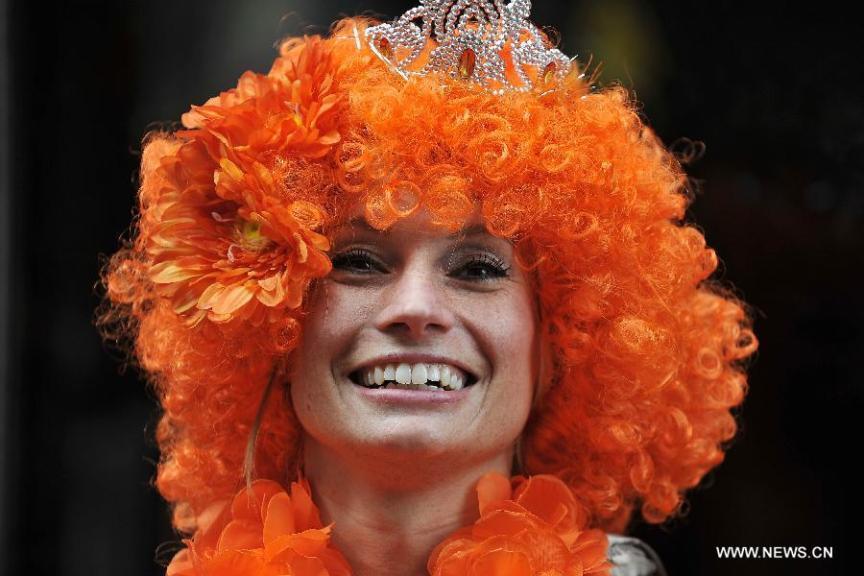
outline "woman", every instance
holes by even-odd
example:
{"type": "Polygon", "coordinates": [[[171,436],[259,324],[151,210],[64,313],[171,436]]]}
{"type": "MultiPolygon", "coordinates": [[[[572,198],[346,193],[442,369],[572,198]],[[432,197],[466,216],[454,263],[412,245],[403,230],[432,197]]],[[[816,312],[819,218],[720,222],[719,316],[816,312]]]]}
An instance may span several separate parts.
{"type": "Polygon", "coordinates": [[[682,166],[641,121],[622,87],[593,92],[590,82],[527,21],[529,2],[427,2],[390,25],[349,18],[337,24],[330,38],[289,38],[267,76],[246,72],[236,87],[183,115],[184,131],[151,135],[143,154],[140,212],[134,243],[114,256],[104,275],[109,303],[102,322],[134,337],[136,356],[158,390],[164,413],[157,434],[163,454],[156,485],[173,507],[175,528],[191,536],[169,565],[167,574],[663,574],[662,565],[650,549],[623,534],[636,507],[647,522],[659,523],[679,512],[683,494],[720,462],[737,426],[729,411],[742,401],[747,381],[740,362],[757,348],[743,304],[709,279],[718,259],[695,228],[680,224],[688,199],[682,166]]]}

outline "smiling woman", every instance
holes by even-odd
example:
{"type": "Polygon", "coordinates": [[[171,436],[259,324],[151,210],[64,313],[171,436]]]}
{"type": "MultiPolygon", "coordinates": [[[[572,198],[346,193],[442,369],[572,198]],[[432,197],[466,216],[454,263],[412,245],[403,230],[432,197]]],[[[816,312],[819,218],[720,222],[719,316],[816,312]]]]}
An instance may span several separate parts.
{"type": "Polygon", "coordinates": [[[513,468],[514,446],[528,418],[537,369],[534,293],[521,270],[513,264],[512,245],[479,227],[453,237],[429,226],[427,213],[419,210],[382,233],[366,226],[342,226],[334,233],[333,271],[313,289],[302,340],[292,357],[291,404],[304,431],[304,472],[315,487],[325,522],[336,521],[333,541],[359,573],[375,573],[393,557],[403,558],[402,574],[422,573],[429,551],[449,534],[471,521],[477,503],[467,498],[479,478],[492,470],[509,477],[513,468]],[[351,478],[350,491],[345,489],[345,478],[351,478]]]}
{"type": "Polygon", "coordinates": [[[338,23],[330,37],[288,38],[268,75],[246,73],[234,88],[183,115],[184,131],[150,135],[143,155],[140,213],[133,243],[116,254],[103,274],[108,294],[101,322],[108,337],[131,336],[137,358],[157,389],[164,412],[157,434],[163,455],[156,485],[173,507],[175,527],[189,536],[167,569],[169,575],[321,574],[396,575],[663,574],[662,564],[645,544],[623,535],[636,508],[647,522],[659,523],[679,513],[684,493],[720,462],[737,426],[729,410],[742,402],[747,382],[742,362],[757,346],[744,305],[710,278],[718,259],[695,228],[681,224],[688,201],[685,173],[639,116],[622,87],[595,91],[577,63],[571,63],[527,20],[528,2],[427,2],[391,25],[350,18],[338,23]]]}

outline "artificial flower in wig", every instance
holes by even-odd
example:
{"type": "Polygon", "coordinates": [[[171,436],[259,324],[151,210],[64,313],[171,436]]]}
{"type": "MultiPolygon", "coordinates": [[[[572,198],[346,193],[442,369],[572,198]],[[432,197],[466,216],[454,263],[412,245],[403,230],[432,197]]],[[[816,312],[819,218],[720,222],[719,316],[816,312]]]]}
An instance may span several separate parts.
{"type": "Polygon", "coordinates": [[[142,222],[142,238],[152,262],[149,277],[160,295],[171,299],[175,313],[184,315],[192,326],[205,318],[220,323],[239,318],[250,320],[252,325],[259,325],[271,311],[299,308],[308,280],[329,273],[328,240],[316,231],[325,221],[320,207],[306,200],[290,200],[291,191],[285,187],[286,157],[316,159],[326,155],[341,138],[335,123],[340,96],[332,93],[333,71],[330,55],[321,42],[313,40],[284,49],[269,75],[244,73],[236,88],[193,108],[182,119],[188,129],[177,133],[178,140],[146,152],[144,162],[157,165],[146,173],[141,194],[153,208],[142,222]]]}
{"type": "Polygon", "coordinates": [[[238,492],[229,506],[227,502],[207,511],[198,523],[202,527],[193,539],[186,541],[187,547],[176,554],[167,569],[167,576],[277,576],[287,574],[295,576],[346,576],[350,574],[349,565],[340,552],[329,545],[331,526],[322,526],[318,511],[310,496],[310,489],[307,479],[303,478],[298,482],[293,482],[290,495],[283,490],[278,483],[261,479],[238,492]]]}
{"type": "Polygon", "coordinates": [[[586,530],[588,515],[566,484],[555,476],[542,474],[529,477],[517,476],[509,479],[498,473],[490,473],[482,477],[477,486],[480,518],[474,525],[460,529],[438,545],[429,557],[428,569],[431,576],[563,576],[608,575],[611,564],[606,560],[607,538],[603,531],[596,529],[586,530]]]}
{"type": "Polygon", "coordinates": [[[319,37],[306,40],[285,43],[267,76],[248,71],[241,77],[237,87],[210,99],[202,106],[193,106],[191,111],[183,115],[182,122],[189,130],[178,132],[180,136],[199,138],[206,143],[213,158],[218,160],[225,156],[265,161],[276,156],[288,154],[310,158],[322,158],[341,140],[337,125],[340,96],[333,92],[336,70],[331,53],[319,37]]]}

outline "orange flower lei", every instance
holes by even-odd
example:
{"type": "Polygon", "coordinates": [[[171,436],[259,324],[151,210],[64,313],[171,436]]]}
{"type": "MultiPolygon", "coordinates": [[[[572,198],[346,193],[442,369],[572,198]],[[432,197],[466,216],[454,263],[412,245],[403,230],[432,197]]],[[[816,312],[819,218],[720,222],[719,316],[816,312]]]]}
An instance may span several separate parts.
{"type": "MultiPolygon", "coordinates": [[[[565,483],[553,475],[515,476],[509,480],[499,473],[487,473],[477,483],[480,518],[472,525],[456,531],[433,549],[426,565],[430,576],[609,576],[611,565],[606,558],[608,541],[604,532],[598,529],[584,530],[588,518],[565,483]]],[[[322,526],[318,510],[311,498],[308,479],[292,483],[290,496],[274,481],[258,480],[248,489],[242,489],[231,502],[214,505],[199,518],[199,531],[193,539],[184,541],[188,547],[176,554],[167,569],[167,576],[350,576],[351,570],[346,558],[328,542],[334,524],[322,526]]]]}

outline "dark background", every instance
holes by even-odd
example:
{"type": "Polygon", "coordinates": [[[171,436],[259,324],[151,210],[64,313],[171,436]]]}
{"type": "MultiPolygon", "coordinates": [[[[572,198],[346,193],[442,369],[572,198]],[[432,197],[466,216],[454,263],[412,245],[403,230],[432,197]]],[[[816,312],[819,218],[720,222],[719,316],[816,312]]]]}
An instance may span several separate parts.
{"type": "MultiPolygon", "coordinates": [[[[864,205],[864,117],[861,20],[836,3],[712,1],[651,3],[633,0],[534,1],[533,20],[560,30],[565,53],[603,62],[602,84],[619,80],[636,91],[649,121],[666,144],[678,147],[688,139],[706,143],[706,154],[688,168],[702,188],[687,217],[699,224],[723,261],[717,274],[757,308],[756,331],[762,345],[751,370],[750,393],[740,414],[741,430],[725,462],[689,495],[690,514],[661,528],[637,523],[632,532],[656,548],[672,576],[744,574],[858,574],[853,535],[859,519],[859,481],[850,468],[862,453],[862,299],[859,293],[864,205]],[[719,560],[713,547],[733,545],[833,546],[834,560],[719,560]]],[[[117,354],[105,349],[92,325],[100,257],[115,250],[131,219],[140,140],[153,122],[172,122],[194,104],[233,86],[244,69],[266,72],[275,54],[273,43],[284,35],[323,30],[338,16],[369,10],[393,18],[414,4],[410,1],[164,0],[47,2],[0,0],[0,106],[0,378],[0,574],[131,576],[160,574],[158,545],[175,540],[166,508],[150,484],[158,455],[152,440],[157,404],[132,370],[119,375],[117,354]]]]}

